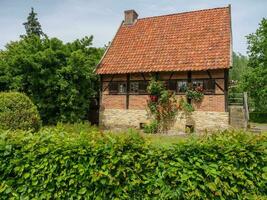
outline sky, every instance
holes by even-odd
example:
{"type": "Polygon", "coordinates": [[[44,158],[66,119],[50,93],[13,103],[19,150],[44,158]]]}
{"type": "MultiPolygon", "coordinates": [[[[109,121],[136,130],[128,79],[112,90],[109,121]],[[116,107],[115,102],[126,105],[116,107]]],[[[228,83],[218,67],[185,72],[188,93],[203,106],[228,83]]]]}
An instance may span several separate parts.
{"type": "Polygon", "coordinates": [[[97,47],[102,47],[110,41],[111,41],[124,17],[124,10],[133,9],[139,14],[139,18],[169,14],[194,10],[228,6],[230,3],[232,7],[232,21],[233,43],[233,50],[243,54],[247,54],[247,44],[246,35],[255,32],[262,18],[267,16],[267,0],[185,0],[0,0],[0,49],[4,49],[6,43],[13,41],[18,40],[20,35],[24,34],[25,30],[23,25],[30,11],[32,6],[38,14],[38,18],[44,32],[50,37],[56,37],[66,42],[70,42],[76,39],[86,36],[93,35],[94,39],[93,45],[97,47]]]}

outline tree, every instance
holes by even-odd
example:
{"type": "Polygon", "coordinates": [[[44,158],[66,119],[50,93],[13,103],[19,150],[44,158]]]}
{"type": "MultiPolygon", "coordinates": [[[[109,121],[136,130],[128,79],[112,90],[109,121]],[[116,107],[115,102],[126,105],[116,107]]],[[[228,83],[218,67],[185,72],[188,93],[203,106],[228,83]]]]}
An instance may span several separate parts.
{"type": "Polygon", "coordinates": [[[255,111],[267,112],[267,20],[263,18],[256,32],[247,36],[249,46],[248,47],[248,52],[249,60],[248,64],[249,68],[243,77],[242,86],[244,90],[248,91],[255,104],[255,111]]]}
{"type": "Polygon", "coordinates": [[[1,52],[0,57],[0,68],[4,70],[0,74],[1,90],[13,90],[26,93],[33,101],[37,106],[44,124],[54,124],[59,121],[66,122],[76,122],[85,119],[90,103],[90,99],[97,95],[98,87],[98,77],[94,72],[96,66],[103,53],[102,49],[92,47],[92,43],[93,37],[86,37],[80,40],[65,44],[57,38],[53,38],[49,39],[48,37],[42,38],[36,35],[22,38],[18,41],[9,43],[6,47],[6,50],[1,52]]]}
{"type": "Polygon", "coordinates": [[[236,81],[239,82],[242,78],[243,74],[245,73],[247,69],[247,65],[248,61],[247,57],[239,53],[237,53],[233,52],[233,65],[231,69],[230,70],[229,76],[230,80],[236,81]]]}
{"type": "Polygon", "coordinates": [[[44,36],[44,34],[41,28],[41,26],[39,22],[37,17],[37,13],[34,12],[34,8],[31,8],[31,12],[30,12],[28,17],[27,18],[27,22],[23,23],[24,27],[25,25],[26,34],[27,36],[36,35],[40,37],[40,36],[44,36]]]}

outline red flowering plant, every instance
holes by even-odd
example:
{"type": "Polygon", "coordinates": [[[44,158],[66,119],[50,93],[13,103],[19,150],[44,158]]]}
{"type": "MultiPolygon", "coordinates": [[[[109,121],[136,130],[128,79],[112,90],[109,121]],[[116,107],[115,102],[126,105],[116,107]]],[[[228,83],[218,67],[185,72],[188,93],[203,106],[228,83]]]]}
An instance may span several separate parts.
{"type": "Polygon", "coordinates": [[[189,99],[193,100],[197,102],[201,102],[204,96],[204,90],[202,86],[198,86],[194,88],[189,88],[186,92],[186,97],[189,99]]]}
{"type": "Polygon", "coordinates": [[[150,95],[150,99],[148,100],[148,104],[149,112],[152,116],[153,120],[157,122],[157,132],[162,133],[168,131],[172,123],[173,123],[178,110],[177,103],[177,101],[175,97],[175,94],[165,89],[163,83],[154,79],[152,79],[148,87],[148,91],[150,95]]]}

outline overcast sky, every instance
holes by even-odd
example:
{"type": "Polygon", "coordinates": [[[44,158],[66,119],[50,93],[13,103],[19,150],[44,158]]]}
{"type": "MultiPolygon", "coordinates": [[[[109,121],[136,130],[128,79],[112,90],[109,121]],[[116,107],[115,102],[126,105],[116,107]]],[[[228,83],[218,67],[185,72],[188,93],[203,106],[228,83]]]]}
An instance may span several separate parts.
{"type": "Polygon", "coordinates": [[[233,47],[234,51],[246,54],[247,44],[245,36],[253,32],[257,29],[259,23],[263,17],[267,18],[267,0],[235,0],[231,1],[223,0],[0,0],[0,49],[4,48],[5,44],[11,40],[17,40],[21,34],[26,33],[22,24],[25,21],[32,6],[38,14],[39,20],[42,26],[43,31],[50,37],[57,37],[66,42],[89,35],[94,35],[94,45],[100,47],[112,40],[117,29],[123,19],[123,11],[129,9],[135,9],[139,15],[140,18],[194,10],[226,6],[232,4],[232,18],[233,40],[233,47]]]}

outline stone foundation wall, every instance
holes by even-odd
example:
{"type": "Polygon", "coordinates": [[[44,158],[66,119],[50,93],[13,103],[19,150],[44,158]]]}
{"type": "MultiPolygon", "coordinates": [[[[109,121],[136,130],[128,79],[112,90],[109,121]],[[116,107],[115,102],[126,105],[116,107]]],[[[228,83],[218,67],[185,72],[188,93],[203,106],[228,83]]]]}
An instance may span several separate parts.
{"type": "MultiPolygon", "coordinates": [[[[183,113],[179,113],[173,126],[172,130],[185,131],[186,125],[193,125],[196,131],[203,131],[208,130],[206,131],[217,130],[224,130],[229,128],[229,116],[228,112],[217,112],[199,111],[195,111],[189,116],[187,116],[183,113]]],[[[100,112],[100,125],[106,128],[129,128],[131,127],[136,128],[140,128],[140,123],[149,123],[150,119],[148,114],[146,110],[142,110],[110,109],[106,109],[101,111],[100,112]]]]}

